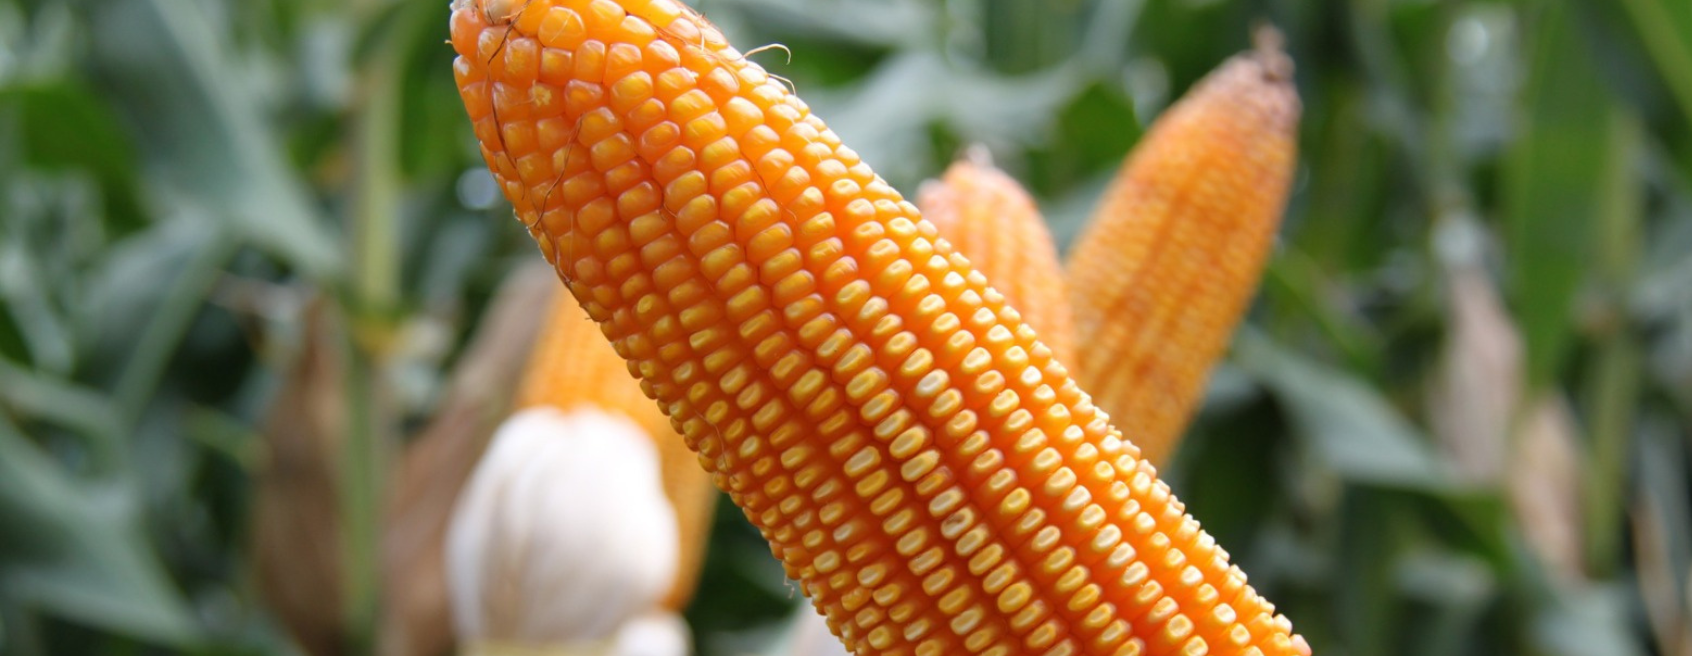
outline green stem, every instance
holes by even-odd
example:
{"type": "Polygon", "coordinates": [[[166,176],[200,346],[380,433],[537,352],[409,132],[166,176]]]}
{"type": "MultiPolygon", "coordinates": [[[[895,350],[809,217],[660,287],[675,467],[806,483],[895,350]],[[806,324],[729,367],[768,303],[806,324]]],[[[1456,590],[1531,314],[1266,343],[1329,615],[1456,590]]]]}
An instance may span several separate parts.
{"type": "Polygon", "coordinates": [[[397,421],[385,405],[384,383],[394,336],[394,316],[400,301],[399,178],[397,163],[399,150],[400,94],[404,49],[412,24],[403,22],[392,26],[362,72],[364,94],[357,124],[358,194],[350,223],[353,275],[345,300],[351,325],[345,374],[348,406],[346,439],[340,463],[339,496],[344,561],[343,596],[351,654],[374,652],[379,614],[381,505],[397,421]]]}
{"type": "Polygon", "coordinates": [[[349,397],[347,434],[340,463],[339,494],[344,573],[343,594],[349,653],[373,653],[379,609],[379,544],[380,510],[387,452],[384,426],[380,420],[377,380],[380,375],[374,359],[354,346],[349,349],[345,378],[349,397]]]}
{"type": "Polygon", "coordinates": [[[121,447],[118,437],[122,434],[115,422],[114,409],[107,395],[27,370],[8,360],[0,357],[0,405],[33,417],[43,419],[70,428],[87,437],[93,452],[114,452],[121,447]]]}
{"type": "Polygon", "coordinates": [[[1641,353],[1624,330],[1604,340],[1600,349],[1597,371],[1587,392],[1591,409],[1592,461],[1587,471],[1586,485],[1588,564],[1590,572],[1600,578],[1610,576],[1620,564],[1623,529],[1622,523],[1626,500],[1626,460],[1630,449],[1635,407],[1638,399],[1641,370],[1641,353]]]}
{"type": "MultiPolygon", "coordinates": [[[[1625,323],[1625,308],[1614,300],[1604,311],[1606,317],[1599,340],[1596,371],[1587,390],[1592,442],[1592,465],[1587,471],[1586,509],[1589,568],[1594,575],[1604,576],[1616,570],[1622,557],[1623,515],[1626,504],[1627,457],[1631,450],[1635,413],[1641,395],[1642,351],[1625,323]]],[[[1634,278],[1641,232],[1642,189],[1634,172],[1642,138],[1638,119],[1618,107],[1609,111],[1608,148],[1602,184],[1595,271],[1603,298],[1619,300],[1634,278]]]]}

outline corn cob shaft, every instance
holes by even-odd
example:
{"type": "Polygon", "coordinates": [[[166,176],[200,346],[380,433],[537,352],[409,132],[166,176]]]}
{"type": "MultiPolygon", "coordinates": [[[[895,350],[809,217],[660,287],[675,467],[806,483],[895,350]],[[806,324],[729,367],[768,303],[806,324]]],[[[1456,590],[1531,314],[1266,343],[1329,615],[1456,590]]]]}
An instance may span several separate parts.
{"type": "Polygon", "coordinates": [[[517,399],[517,409],[549,406],[564,410],[585,406],[624,414],[647,431],[655,442],[665,494],[675,509],[679,539],[677,576],[664,601],[664,607],[675,611],[686,607],[695,590],[706,549],[716,496],[707,472],[698,465],[696,456],[677,435],[669,419],[644,394],[623,360],[607,342],[599,327],[582,310],[572,295],[561,292],[555,296],[543,331],[529,361],[517,399]]]}
{"type": "Polygon", "coordinates": [[[1210,370],[1223,352],[1256,288],[1288,195],[1296,157],[1295,131],[1300,109],[1285,56],[1268,47],[1262,52],[1235,57],[1197,86],[1153,125],[1105,195],[1090,226],[1076,240],[1066,265],[1078,343],[1088,344],[1088,356],[1079,361],[1078,377],[1100,407],[1110,414],[1154,464],[1162,465],[1173,450],[1204,391],[1210,370]]]}
{"type": "Polygon", "coordinates": [[[946,240],[972,264],[1039,335],[1059,362],[1075,362],[1071,338],[1071,313],[1059,257],[1047,225],[1030,196],[1017,181],[990,164],[984,150],[972,149],[970,157],[953,164],[940,179],[924,184],[916,202],[923,216],[935,225],[940,238],[946,240]]]}
{"type": "Polygon", "coordinates": [[[847,645],[858,653],[1289,654],[1309,651],[1218,548],[1072,381],[1018,314],[903,200],[776,80],[732,48],[707,21],[671,0],[456,0],[452,22],[458,83],[490,166],[548,258],[681,432],[847,645]]]}

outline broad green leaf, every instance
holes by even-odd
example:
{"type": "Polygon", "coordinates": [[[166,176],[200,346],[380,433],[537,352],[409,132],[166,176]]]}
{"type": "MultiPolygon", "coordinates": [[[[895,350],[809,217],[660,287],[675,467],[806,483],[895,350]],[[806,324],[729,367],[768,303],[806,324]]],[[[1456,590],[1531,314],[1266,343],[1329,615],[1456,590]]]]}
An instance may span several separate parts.
{"type": "Polygon", "coordinates": [[[1432,615],[1423,626],[1417,627],[1416,638],[1418,652],[1430,654],[1448,654],[1461,653],[1464,646],[1476,632],[1490,603],[1494,601],[1498,592],[1497,576],[1487,563],[1462,554],[1431,550],[1416,550],[1410,552],[1396,564],[1397,587],[1407,596],[1431,607],[1432,615]]]}
{"type": "Polygon", "coordinates": [[[1684,464],[1688,455],[1685,442],[1672,422],[1659,418],[1645,423],[1639,433],[1636,453],[1639,474],[1634,483],[1636,499],[1632,507],[1631,520],[1634,564],[1640,573],[1641,596],[1648,616],[1658,631],[1671,631],[1688,608],[1692,571],[1692,508],[1688,502],[1688,493],[1692,491],[1684,464]]]}
{"type": "Polygon", "coordinates": [[[1364,382],[1306,360],[1249,329],[1241,332],[1235,341],[1235,362],[1269,389],[1286,410],[1297,433],[1308,440],[1308,447],[1323,463],[1351,482],[1415,489],[1438,490],[1447,487],[1447,473],[1417,431],[1390,404],[1364,382]]]}
{"type": "Polygon", "coordinates": [[[912,51],[890,58],[859,85],[848,90],[806,94],[820,116],[882,176],[900,188],[915,189],[916,183],[948,163],[955,153],[929,155],[927,132],[934,125],[945,126],[966,142],[987,144],[994,153],[1007,154],[1044,138],[1055,114],[1080,90],[1084,79],[1075,68],[1050,71],[1040,76],[1008,78],[957,68],[931,53],[912,51]]]}
{"type": "Polygon", "coordinates": [[[196,639],[197,627],[183,599],[170,583],[136,523],[135,504],[126,489],[110,484],[93,485],[72,479],[63,469],[6,425],[0,424],[0,525],[28,529],[0,531],[0,595],[68,619],[161,644],[182,646],[196,639]]]}
{"type": "Polygon", "coordinates": [[[1536,13],[1528,39],[1530,69],[1520,108],[1521,135],[1510,152],[1504,179],[1504,207],[1508,218],[1506,243],[1511,270],[1508,288],[1525,339],[1529,387],[1536,389],[1545,387],[1562,366],[1572,335],[1572,312],[1577,292],[1594,255],[1593,246],[1604,201],[1602,182],[1612,168],[1629,164],[1611,160],[1615,108],[1583,41],[1579,38],[1572,14],[1561,2],[1550,2],[1536,13]]]}
{"type": "Polygon", "coordinates": [[[1639,150],[1639,126],[1628,111],[1617,107],[1608,116],[1605,168],[1598,182],[1599,208],[1595,253],[1588,265],[1601,298],[1596,304],[1601,312],[1619,319],[1612,325],[1595,330],[1596,356],[1584,381],[1588,432],[1592,441],[1592,459],[1586,470],[1586,510],[1589,527],[1588,550],[1592,571],[1607,573],[1619,565],[1619,530],[1624,514],[1629,463],[1646,366],[1644,349],[1620,318],[1626,316],[1625,296],[1637,277],[1644,208],[1643,187],[1635,175],[1639,150]]]}
{"type": "Polygon", "coordinates": [[[1595,586],[1584,589],[1570,590],[1546,600],[1543,608],[1532,620],[1530,638],[1536,652],[1550,656],[1640,656],[1647,653],[1629,629],[1630,603],[1627,592],[1614,586],[1595,586]]]}
{"type": "Polygon", "coordinates": [[[1659,74],[1670,89],[1689,127],[1692,127],[1692,5],[1678,0],[1615,0],[1626,10],[1634,25],[1659,74]]]}
{"type": "Polygon", "coordinates": [[[136,154],[127,134],[121,131],[112,111],[90,92],[76,84],[68,83],[34,84],[0,89],[0,112],[9,107],[18,109],[26,164],[37,169],[55,171],[76,170],[89,172],[98,182],[104,199],[107,218],[125,225],[135,225],[143,216],[136,184],[136,154]]]}
{"type": "Polygon", "coordinates": [[[20,415],[70,428],[101,441],[115,440],[117,430],[112,423],[113,411],[107,399],[99,393],[68,382],[30,372],[0,358],[0,408],[20,415]]]}
{"type": "MultiPolygon", "coordinates": [[[[926,47],[933,37],[939,17],[936,3],[917,0],[814,0],[798,3],[787,0],[701,0],[692,3],[708,14],[731,35],[742,34],[754,23],[787,34],[803,36],[818,36],[866,45],[884,46],[926,47]]],[[[826,57],[830,52],[804,53],[809,56],[826,57]]],[[[749,50],[762,44],[753,43],[742,49],[749,50]]]]}
{"type": "Polygon", "coordinates": [[[131,2],[100,2],[92,27],[102,87],[113,93],[140,145],[147,177],[169,208],[192,208],[233,221],[244,237],[316,281],[333,281],[342,267],[337,242],[287,163],[247,80],[231,63],[236,56],[200,3],[171,0],[146,0],[131,2]]]}

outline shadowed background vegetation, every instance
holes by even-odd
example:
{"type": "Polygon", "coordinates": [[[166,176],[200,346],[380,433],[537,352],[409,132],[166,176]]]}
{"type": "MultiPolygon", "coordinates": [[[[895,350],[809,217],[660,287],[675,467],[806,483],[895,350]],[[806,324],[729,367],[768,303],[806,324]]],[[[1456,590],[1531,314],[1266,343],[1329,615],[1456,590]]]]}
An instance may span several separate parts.
{"type": "MultiPolygon", "coordinates": [[[[745,48],[781,42],[755,59],[783,77],[882,175],[909,195],[969,144],[982,143],[1039,197],[1060,245],[1072,238],[1144,125],[1209,69],[1248,45],[1252,25],[1268,20],[1284,31],[1305,106],[1297,187],[1262,292],[1168,476],[1191,509],[1321,654],[1692,655],[1692,458],[1692,4],[1674,0],[705,0],[694,3],[745,48]]],[[[400,450],[453,398],[452,378],[502,279],[539,256],[486,174],[452,82],[446,0],[0,0],[0,654],[271,654],[373,650],[381,604],[379,517],[400,450]],[[279,601],[273,581],[312,583],[332,594],[279,601]],[[282,623],[327,630],[293,638],[282,623]]],[[[725,504],[690,618],[702,654],[764,652],[802,601],[755,532],[725,504]]]]}

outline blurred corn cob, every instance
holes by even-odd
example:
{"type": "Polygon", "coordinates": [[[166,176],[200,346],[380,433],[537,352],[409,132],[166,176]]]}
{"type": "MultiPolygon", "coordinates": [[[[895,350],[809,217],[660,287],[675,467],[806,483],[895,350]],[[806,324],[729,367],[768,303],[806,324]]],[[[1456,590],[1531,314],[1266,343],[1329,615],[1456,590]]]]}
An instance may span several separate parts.
{"type": "Polygon", "coordinates": [[[265,603],[306,655],[323,656],[345,653],[350,633],[342,612],[341,593],[344,566],[340,542],[340,523],[336,512],[338,453],[345,438],[344,367],[336,336],[342,325],[330,305],[316,300],[305,313],[303,347],[295,365],[288,371],[262,428],[265,454],[257,475],[253,514],[253,555],[259,589],[265,603]]]}
{"type": "Polygon", "coordinates": [[[1505,480],[1508,501],[1529,547],[1541,560],[1546,570],[1563,584],[1577,584],[1587,579],[1583,557],[1585,545],[1582,536],[1582,459],[1576,425],[1566,401],[1558,394],[1546,394],[1537,401],[1527,405],[1518,421],[1505,480]]]}
{"type": "Polygon", "coordinates": [[[663,493],[654,443],[644,429],[625,416],[582,405],[567,412],[547,406],[521,410],[501,425],[459,498],[448,531],[445,552],[454,623],[466,654],[531,653],[613,654],[622,627],[659,604],[672,586],[678,554],[675,515],[663,493]]]}
{"type": "MultiPolygon", "coordinates": [[[[680,461],[662,464],[667,490],[683,528],[678,565],[662,608],[679,611],[695,586],[714,490],[664,416],[643,397],[623,364],[544,266],[515,272],[500,292],[455,374],[439,413],[406,453],[396,481],[385,538],[383,654],[448,654],[454,642],[445,581],[443,542],[454,503],[501,420],[511,414],[511,408],[555,407],[559,410],[592,407],[631,416],[647,435],[660,428],[669,433],[670,444],[655,439],[660,455],[680,461]],[[550,307],[544,331],[534,308],[550,307]]],[[[527,649],[517,644],[478,642],[477,650],[527,649]]],[[[644,625],[662,627],[678,620],[656,615],[644,625]]],[[[683,645],[675,653],[685,652],[685,627],[680,627],[683,645]]],[[[649,633],[676,634],[675,628],[649,633]]]]}
{"type": "Polygon", "coordinates": [[[451,653],[456,642],[452,629],[445,570],[444,545],[448,523],[457,498],[500,422],[508,416],[518,381],[541,327],[533,312],[556,294],[557,280],[545,266],[519,268],[505,279],[455,368],[437,412],[402,454],[391,482],[382,541],[382,580],[383,610],[378,651],[385,656],[439,656],[451,653]]]}
{"type": "Polygon", "coordinates": [[[847,644],[857,653],[1308,653],[1308,648],[1254,591],[1130,445],[1106,422],[1017,313],[900,197],[778,82],[733,49],[706,20],[670,0],[457,0],[451,18],[457,80],[489,165],[546,256],[686,437],[847,644]]]}
{"type": "Polygon", "coordinates": [[[680,539],[675,579],[664,600],[664,608],[678,611],[685,608],[695,589],[707,542],[716,495],[706,472],[657,406],[644,396],[626,364],[607,343],[597,324],[590,320],[571,295],[561,289],[554,295],[542,338],[530,360],[516,404],[519,410],[546,406],[566,410],[582,407],[592,407],[624,414],[646,430],[658,454],[665,492],[675,510],[680,539]]]}
{"type": "Polygon", "coordinates": [[[1045,222],[1032,199],[1018,182],[993,166],[984,147],[973,147],[966,158],[953,164],[940,179],[923,184],[916,204],[924,217],[934,224],[940,237],[953,244],[1005,299],[1037,332],[1059,362],[1073,362],[1070,309],[1056,247],[1045,222]]]}
{"type": "Polygon", "coordinates": [[[1086,356],[1079,360],[1078,379],[1153,464],[1166,463],[1203,393],[1212,366],[1225,350],[1255,291],[1287,198],[1295,167],[1295,131],[1301,107],[1291,82],[1291,63],[1265,31],[1259,51],[1235,57],[1205,79],[1154,123],[1108,190],[1089,227],[1076,238],[1066,264],[1076,343],[1086,345],[1086,356]]]}
{"type": "Polygon", "coordinates": [[[1452,471],[1466,484],[1482,487],[1503,487],[1529,548],[1540,557],[1545,569],[1567,584],[1583,580],[1580,491],[1582,483],[1575,425],[1565,403],[1556,391],[1544,391],[1526,398],[1522,338],[1486,268],[1487,232],[1466,212],[1449,212],[1437,221],[1434,243],[1446,289],[1449,330],[1445,338],[1440,367],[1428,390],[1429,424],[1452,471]]]}
{"type": "Polygon", "coordinates": [[[1434,242],[1447,295],[1446,306],[1449,328],[1444,341],[1439,368],[1428,392],[1429,424],[1448,463],[1463,482],[1479,486],[1498,486],[1505,478],[1508,466],[1519,461],[1511,455],[1511,433],[1523,405],[1524,372],[1522,339],[1486,269],[1484,258],[1485,230],[1466,214],[1454,213],[1437,221],[1434,242]]]}
{"type": "Polygon", "coordinates": [[[529,358],[512,416],[500,430],[497,445],[478,467],[477,486],[466,490],[455,517],[449,566],[454,578],[455,614],[468,654],[641,655],[688,653],[686,625],[677,614],[694,590],[704,550],[715,490],[666,417],[643,395],[627,367],[568,293],[552,293],[541,338],[529,358]],[[664,503],[648,498],[647,479],[660,481],[664,503]],[[646,593],[657,582],[661,598],[646,593]]]}

